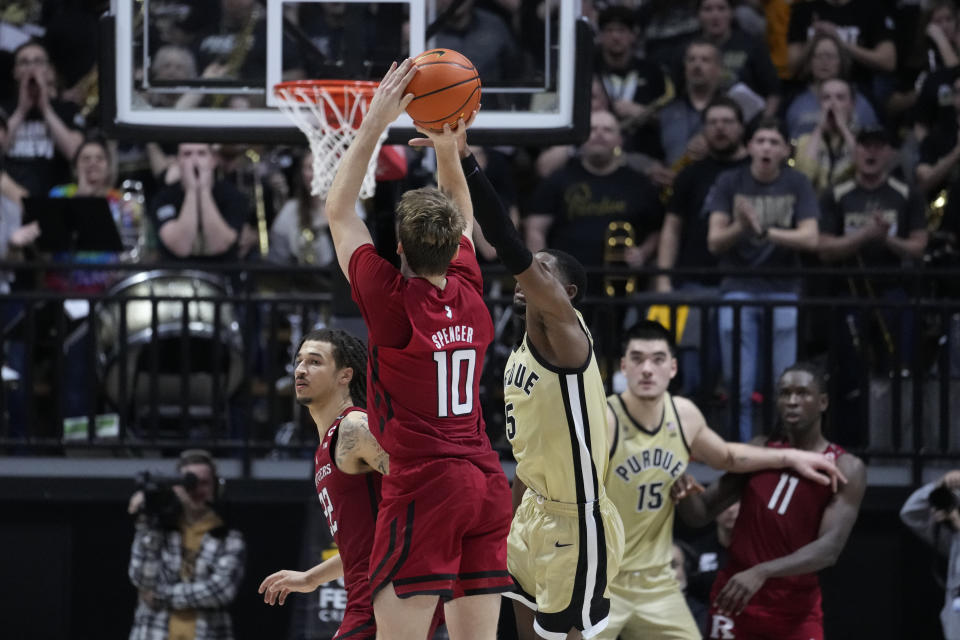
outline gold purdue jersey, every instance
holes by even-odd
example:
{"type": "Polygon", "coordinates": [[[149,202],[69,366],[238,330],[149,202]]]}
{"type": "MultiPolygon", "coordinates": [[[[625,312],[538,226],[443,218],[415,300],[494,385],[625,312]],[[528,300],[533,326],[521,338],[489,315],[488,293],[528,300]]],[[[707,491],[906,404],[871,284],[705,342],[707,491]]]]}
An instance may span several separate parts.
{"type": "Polygon", "coordinates": [[[606,493],[616,505],[623,522],[625,534],[625,545],[621,571],[636,571],[670,564],[673,535],[674,507],[669,495],[672,484],[685,470],[689,461],[689,447],[685,440],[674,402],[670,394],[665,392],[663,413],[659,424],[650,430],[639,424],[629,415],[620,396],[615,394],[609,396],[608,403],[616,417],[616,433],[610,458],[610,468],[606,480],[606,493]]]}
{"type": "Polygon", "coordinates": [[[504,377],[504,392],[506,435],[512,446],[517,465],[516,474],[527,487],[545,499],[568,503],[585,503],[598,500],[603,493],[603,484],[606,473],[608,446],[606,428],[605,393],[590,334],[584,326],[581,316],[580,323],[590,342],[589,360],[579,369],[561,369],[548,364],[535,350],[526,334],[520,345],[515,348],[506,365],[504,377]]]}

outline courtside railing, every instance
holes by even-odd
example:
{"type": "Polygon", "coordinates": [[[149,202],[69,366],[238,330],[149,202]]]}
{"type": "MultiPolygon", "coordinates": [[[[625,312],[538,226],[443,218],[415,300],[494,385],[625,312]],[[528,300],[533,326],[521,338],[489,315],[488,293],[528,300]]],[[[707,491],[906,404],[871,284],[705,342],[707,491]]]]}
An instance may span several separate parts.
{"type": "MultiPolygon", "coordinates": [[[[0,271],[15,272],[19,285],[0,299],[3,392],[0,396],[0,448],[5,455],[137,456],[198,446],[245,459],[307,457],[315,445],[315,429],[292,393],[292,358],[302,334],[316,327],[337,325],[360,335],[365,331],[339,272],[258,264],[109,265],[110,275],[103,276],[104,266],[0,263],[0,271]],[[76,288],[82,283],[110,281],[106,289],[76,288]]],[[[716,284],[724,273],[716,270],[675,270],[673,291],[652,292],[655,270],[592,269],[589,294],[580,306],[591,330],[609,391],[625,388],[619,369],[620,344],[625,328],[640,318],[658,319],[678,337],[679,372],[670,389],[693,397],[718,433],[737,440],[746,414],[753,434],[769,433],[778,427],[775,371],[785,354],[817,362],[828,374],[827,428],[829,436],[870,459],[894,460],[911,465],[917,477],[924,461],[960,458],[960,287],[957,269],[826,269],[726,272],[749,278],[760,292],[773,277],[800,276],[804,293],[793,300],[758,292],[748,297],[725,295],[716,284]],[[746,366],[755,372],[751,389],[742,388],[740,373],[746,366]],[[633,278],[635,293],[620,293],[617,284],[633,278]]],[[[502,436],[502,369],[520,329],[511,307],[513,282],[500,268],[486,267],[487,298],[498,336],[486,357],[480,386],[490,438],[507,459],[510,450],[502,436]]]]}

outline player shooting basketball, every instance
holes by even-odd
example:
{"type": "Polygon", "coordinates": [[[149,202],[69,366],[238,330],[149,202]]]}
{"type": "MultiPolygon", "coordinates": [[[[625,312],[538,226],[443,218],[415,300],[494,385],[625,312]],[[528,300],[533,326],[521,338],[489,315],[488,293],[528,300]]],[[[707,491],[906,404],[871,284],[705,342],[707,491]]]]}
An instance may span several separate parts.
{"type": "MultiPolygon", "coordinates": [[[[390,474],[384,477],[370,566],[378,638],[421,640],[426,636],[438,599],[442,597],[449,636],[454,640],[495,640],[501,593],[512,585],[506,569],[506,540],[510,519],[509,487],[500,463],[487,438],[480,410],[479,381],[484,354],[493,337],[493,324],[482,297],[482,278],[471,241],[473,210],[459,159],[457,139],[447,125],[442,133],[426,132],[436,151],[439,189],[418,189],[403,194],[397,207],[399,270],[377,255],[366,227],[356,214],[355,205],[371,156],[382,134],[414,98],[405,89],[418,70],[409,59],[392,65],[376,90],[354,142],[345,154],[327,196],[327,214],[337,256],[369,331],[369,368],[368,403],[372,433],[390,457],[390,474]]],[[[457,125],[461,132],[467,125],[461,120],[457,125]]]]}
{"type": "Polygon", "coordinates": [[[514,599],[519,638],[594,637],[607,623],[609,610],[608,579],[615,575],[623,547],[623,529],[614,505],[606,498],[603,484],[607,467],[607,447],[605,394],[589,331],[574,305],[586,292],[586,272],[576,259],[562,251],[546,250],[534,256],[524,245],[498,196],[468,150],[465,136],[457,139],[471,197],[486,239],[496,248],[500,259],[517,280],[513,308],[525,319],[526,333],[507,362],[504,383],[506,426],[517,464],[513,492],[517,507],[508,540],[508,566],[514,582],[513,592],[503,594],[514,599]]]}

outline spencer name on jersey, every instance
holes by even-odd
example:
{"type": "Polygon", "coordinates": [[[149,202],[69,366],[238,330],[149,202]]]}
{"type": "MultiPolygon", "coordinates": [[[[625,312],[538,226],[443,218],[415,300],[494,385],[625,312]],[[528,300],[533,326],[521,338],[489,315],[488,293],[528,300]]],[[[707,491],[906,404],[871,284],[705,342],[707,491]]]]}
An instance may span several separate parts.
{"type": "Polygon", "coordinates": [[[677,459],[672,451],[657,447],[650,449],[643,450],[639,455],[631,455],[625,460],[614,468],[614,473],[625,482],[630,482],[634,476],[648,470],[659,468],[663,470],[674,480],[682,473],[686,465],[684,461],[677,459]]]}
{"type": "Polygon", "coordinates": [[[431,336],[434,344],[438,350],[454,343],[473,343],[474,335],[474,328],[469,325],[451,325],[436,332],[431,336]]]}
{"type": "Polygon", "coordinates": [[[523,364],[514,362],[504,373],[504,388],[506,389],[512,385],[524,393],[529,397],[540,376],[534,371],[528,371],[527,367],[523,364]]]}

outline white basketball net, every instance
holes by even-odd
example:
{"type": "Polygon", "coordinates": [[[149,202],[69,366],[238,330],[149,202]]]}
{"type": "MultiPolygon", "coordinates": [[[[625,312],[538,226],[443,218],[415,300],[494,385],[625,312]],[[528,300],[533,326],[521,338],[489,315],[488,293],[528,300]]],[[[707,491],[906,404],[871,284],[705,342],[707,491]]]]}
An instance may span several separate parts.
{"type": "MultiPolygon", "coordinates": [[[[325,198],[331,185],[343,154],[356,137],[357,130],[354,126],[358,115],[365,116],[367,105],[367,98],[361,89],[345,85],[337,88],[317,86],[277,87],[275,92],[280,110],[305,134],[309,142],[313,158],[313,177],[311,189],[313,195],[325,198]],[[342,93],[343,109],[339,107],[330,92],[342,93]]],[[[373,197],[376,187],[375,175],[380,148],[386,136],[385,131],[377,142],[360,189],[360,199],[373,197]]]]}

